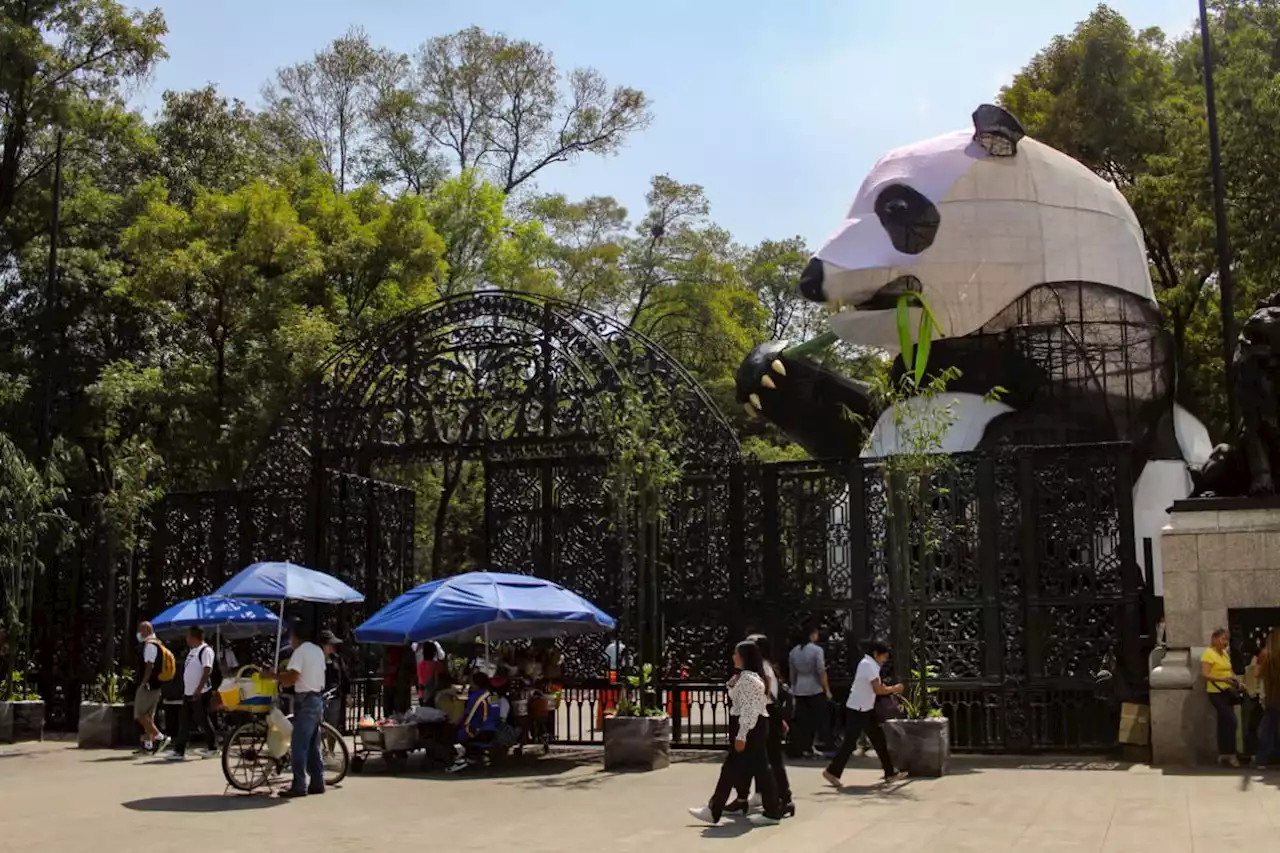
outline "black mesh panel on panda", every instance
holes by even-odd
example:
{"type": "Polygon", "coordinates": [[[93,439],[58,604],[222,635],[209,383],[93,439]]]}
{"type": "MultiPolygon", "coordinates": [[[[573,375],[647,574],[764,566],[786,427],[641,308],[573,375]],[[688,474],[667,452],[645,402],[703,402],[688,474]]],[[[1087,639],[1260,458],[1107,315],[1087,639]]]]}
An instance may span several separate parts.
{"type": "Polygon", "coordinates": [[[983,444],[1055,444],[1129,440],[1155,458],[1176,454],[1168,413],[1173,381],[1172,341],[1160,326],[1159,308],[1141,297],[1113,287],[1085,282],[1058,282],[1034,287],[970,336],[935,341],[929,364],[955,366],[962,375],[947,386],[954,391],[984,394],[999,386],[1005,389],[1000,399],[1016,410],[993,421],[984,434],[983,444]]]}

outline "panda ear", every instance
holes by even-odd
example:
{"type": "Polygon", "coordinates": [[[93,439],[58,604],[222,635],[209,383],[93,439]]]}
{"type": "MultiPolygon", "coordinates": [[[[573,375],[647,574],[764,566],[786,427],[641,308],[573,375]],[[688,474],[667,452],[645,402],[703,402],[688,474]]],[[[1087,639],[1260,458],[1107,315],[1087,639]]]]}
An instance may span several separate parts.
{"type": "Polygon", "coordinates": [[[993,157],[1011,157],[1016,155],[1018,142],[1027,135],[1018,120],[1004,108],[989,104],[984,104],[977,108],[972,115],[975,130],[974,139],[993,157]]]}

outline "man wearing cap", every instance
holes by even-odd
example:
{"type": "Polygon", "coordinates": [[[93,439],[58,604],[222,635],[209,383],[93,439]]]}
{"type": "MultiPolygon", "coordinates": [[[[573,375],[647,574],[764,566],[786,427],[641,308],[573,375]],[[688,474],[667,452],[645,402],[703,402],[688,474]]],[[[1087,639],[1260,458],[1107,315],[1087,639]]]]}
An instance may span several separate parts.
{"type": "Polygon", "coordinates": [[[325,720],[340,731],[344,731],[346,697],[348,692],[348,680],[344,663],[339,648],[344,642],[332,630],[322,630],[319,635],[320,643],[325,656],[326,665],[325,674],[325,692],[334,691],[334,696],[325,705],[325,720]]]}

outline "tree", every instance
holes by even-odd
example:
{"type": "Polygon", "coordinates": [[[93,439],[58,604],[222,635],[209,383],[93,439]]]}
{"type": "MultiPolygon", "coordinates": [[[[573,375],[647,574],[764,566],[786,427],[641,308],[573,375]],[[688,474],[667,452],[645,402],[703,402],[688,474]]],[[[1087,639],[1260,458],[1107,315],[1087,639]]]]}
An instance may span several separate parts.
{"type": "Polygon", "coordinates": [[[681,184],[665,175],[654,177],[647,198],[649,210],[625,246],[626,291],[616,314],[630,313],[630,326],[654,339],[705,382],[730,375],[763,332],[764,313],[757,298],[743,283],[736,265],[735,250],[729,233],[709,222],[709,204],[701,186],[681,184]]]}
{"type": "Polygon", "coordinates": [[[767,331],[770,340],[804,341],[819,333],[825,320],[825,313],[821,307],[803,298],[796,289],[796,284],[812,254],[800,236],[779,241],[765,240],[746,252],[741,264],[743,280],[768,312],[767,331]]]}
{"type": "Polygon", "coordinates": [[[20,200],[51,172],[55,157],[54,139],[59,129],[73,131],[81,114],[101,109],[96,102],[115,100],[121,85],[144,77],[164,54],[160,40],[167,29],[159,9],[147,13],[131,12],[112,0],[33,0],[29,2],[9,2],[0,7],[0,153],[0,252],[20,247],[30,235],[29,228],[15,228],[14,215],[20,200]]]}
{"type": "Polygon", "coordinates": [[[459,169],[481,168],[507,193],[527,182],[549,164],[570,161],[582,154],[610,154],[616,152],[630,134],[645,127],[650,120],[648,99],[639,90],[626,87],[611,88],[595,69],[582,68],[569,71],[563,79],[551,53],[540,45],[473,28],[431,39],[419,49],[409,89],[423,109],[414,114],[419,157],[428,157],[434,148],[448,153],[459,169]]]}
{"type": "Polygon", "coordinates": [[[627,279],[622,266],[628,212],[611,197],[591,197],[579,202],[569,202],[562,193],[533,198],[525,206],[526,214],[541,223],[546,232],[545,262],[554,273],[560,296],[576,306],[597,308],[618,306],[622,298],[627,279]]]}
{"type": "Polygon", "coordinates": [[[302,376],[309,374],[329,351],[337,332],[328,314],[329,294],[315,287],[323,277],[323,262],[316,235],[301,223],[285,189],[260,180],[228,194],[201,193],[190,213],[161,199],[162,189],[153,185],[144,211],[122,236],[132,269],[120,284],[122,293],[155,313],[174,346],[155,354],[152,366],[163,367],[173,403],[189,414],[172,426],[181,450],[170,461],[199,484],[233,484],[274,411],[280,408],[302,376]]]}
{"type": "Polygon", "coordinates": [[[190,208],[199,189],[229,192],[252,180],[270,175],[276,165],[271,157],[262,122],[242,101],[225,98],[212,84],[203,88],[183,92],[167,91],[163,93],[163,107],[152,129],[159,151],[158,173],[165,179],[171,202],[190,208]]]}
{"type": "Polygon", "coordinates": [[[274,82],[264,87],[263,95],[268,109],[315,146],[320,161],[331,174],[339,191],[345,193],[366,124],[366,116],[373,102],[375,80],[386,76],[386,67],[397,67],[403,60],[393,52],[373,48],[363,29],[353,27],[308,61],[280,69],[274,82]]]}
{"type": "Polygon", "coordinates": [[[29,461],[7,435],[0,433],[0,593],[6,650],[0,697],[11,699],[25,675],[30,638],[30,624],[34,608],[34,588],[43,566],[41,548],[45,535],[50,533],[69,534],[72,525],[59,504],[65,497],[58,461],[62,456],[60,447],[42,469],[29,461]]]}

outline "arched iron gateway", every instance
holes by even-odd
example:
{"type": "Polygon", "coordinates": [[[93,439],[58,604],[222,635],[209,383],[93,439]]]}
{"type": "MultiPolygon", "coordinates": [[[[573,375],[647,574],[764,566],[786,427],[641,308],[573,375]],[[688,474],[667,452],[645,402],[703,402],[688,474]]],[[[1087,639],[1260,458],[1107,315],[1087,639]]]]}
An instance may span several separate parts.
{"type": "MultiPolygon", "coordinates": [[[[342,350],[282,417],[240,490],[169,495],[156,509],[151,540],[123,572],[115,612],[103,612],[106,598],[91,542],[50,568],[40,592],[43,623],[37,626],[42,692],[71,724],[82,691],[102,669],[102,637],[113,631],[124,649],[135,617],[210,590],[254,559],[292,559],[325,568],[361,588],[375,607],[421,577],[423,550],[414,529],[439,532],[441,517],[425,517],[403,475],[414,466],[435,465],[442,483],[465,465],[483,472],[483,533],[472,562],[552,578],[575,588],[623,620],[622,641],[634,649],[638,625],[659,668],[680,743],[725,744],[723,681],[731,642],[756,629],[782,640],[812,618],[825,628],[828,665],[838,687],[853,669],[858,641],[874,632],[892,641],[898,661],[926,654],[958,749],[991,751],[1094,750],[1115,743],[1116,707],[1097,695],[1093,674],[1101,667],[1141,674],[1143,577],[1133,557],[1130,455],[1121,445],[1021,448],[958,459],[945,498],[934,507],[943,541],[923,582],[904,588],[885,562],[884,487],[876,464],[858,459],[771,464],[742,460],[734,432],[690,375],[656,345],[604,315],[541,296],[495,291],[445,299],[404,315],[342,350]],[[653,414],[679,423],[685,477],[668,495],[654,560],[640,571],[611,531],[603,481],[609,452],[607,405],[624,389],[658,402],[653,414]]],[[[592,741],[608,690],[603,640],[589,638],[566,647],[567,703],[559,721],[561,738],[592,741]]],[[[446,561],[437,568],[446,574],[462,567],[446,561]]]]}

